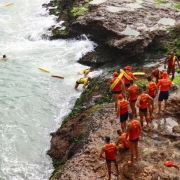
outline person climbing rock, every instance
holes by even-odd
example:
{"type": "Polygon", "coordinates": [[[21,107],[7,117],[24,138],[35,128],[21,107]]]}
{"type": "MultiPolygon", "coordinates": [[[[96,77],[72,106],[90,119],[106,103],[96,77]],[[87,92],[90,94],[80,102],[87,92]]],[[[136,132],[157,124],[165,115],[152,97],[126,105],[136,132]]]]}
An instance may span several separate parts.
{"type": "Polygon", "coordinates": [[[122,131],[121,130],[117,130],[117,133],[119,136],[118,140],[116,142],[116,146],[117,146],[119,151],[124,150],[128,150],[130,147],[130,143],[128,139],[126,139],[126,133],[122,133],[122,131]]]}
{"type": "Polygon", "coordinates": [[[131,161],[127,162],[132,165],[134,164],[134,159],[135,159],[137,162],[139,158],[138,145],[139,138],[141,131],[141,126],[138,120],[135,120],[133,114],[131,113],[129,113],[129,121],[130,121],[127,126],[126,140],[127,138],[127,141],[129,137],[130,146],[131,160],[131,161]],[[134,157],[134,150],[136,156],[134,157]]]}
{"type": "Polygon", "coordinates": [[[167,73],[170,75],[171,72],[172,74],[171,80],[173,81],[175,72],[175,66],[176,62],[177,62],[179,69],[180,67],[180,66],[177,56],[175,56],[173,51],[171,51],[169,56],[165,59],[164,63],[164,67],[166,70],[166,65],[168,62],[168,66],[167,73]]]}
{"type": "Polygon", "coordinates": [[[149,125],[149,121],[147,115],[149,101],[153,101],[153,98],[151,97],[147,94],[143,93],[143,90],[139,88],[139,96],[138,96],[136,104],[139,109],[140,120],[142,128],[143,128],[143,120],[144,116],[147,124],[148,127],[149,125]]]}
{"type": "MultiPolygon", "coordinates": [[[[115,102],[115,110],[113,111],[117,112],[118,100],[118,94],[119,94],[123,91],[121,90],[126,88],[124,88],[124,84],[121,78],[113,89],[112,88],[113,94],[113,98],[115,102]]],[[[116,80],[118,76],[118,73],[116,72],[113,73],[113,78],[111,79],[110,84],[113,84],[116,80]]]]}
{"type": "Polygon", "coordinates": [[[137,100],[138,94],[138,87],[135,83],[134,85],[134,81],[132,80],[128,81],[130,82],[130,87],[128,89],[128,98],[131,109],[134,116],[137,117],[137,113],[136,109],[135,104],[137,100]]]}
{"type": "Polygon", "coordinates": [[[90,68],[84,69],[82,74],[84,74],[84,78],[85,76],[86,78],[89,73],[94,71],[94,70],[91,66],[90,68]]]}
{"type": "MultiPolygon", "coordinates": [[[[154,99],[157,94],[157,86],[155,82],[153,82],[151,76],[148,76],[147,81],[148,79],[148,84],[146,86],[146,93],[154,99]]],[[[150,118],[153,118],[154,105],[154,101],[149,101],[148,107],[149,111],[150,118]]]]}
{"type": "MultiPolygon", "coordinates": [[[[131,69],[131,66],[126,66],[125,68],[125,72],[129,77],[130,78],[134,80],[138,80],[137,79],[133,74],[131,71],[132,67],[131,69]]],[[[127,76],[126,78],[124,74],[123,78],[124,80],[124,84],[126,88],[129,88],[130,87],[130,83],[128,79],[127,80],[127,76]]]]}
{"type": "Polygon", "coordinates": [[[161,71],[157,68],[158,69],[153,70],[151,74],[151,79],[153,80],[154,77],[156,79],[155,83],[156,81],[156,85],[158,83],[159,79],[162,79],[162,75],[163,71],[161,71]]]}
{"type": "Polygon", "coordinates": [[[83,84],[83,87],[86,91],[86,86],[88,85],[88,81],[91,81],[93,79],[89,77],[87,78],[81,78],[76,81],[75,88],[76,90],[78,88],[79,84],[83,84]]]}
{"type": "Polygon", "coordinates": [[[121,127],[123,133],[126,132],[126,122],[128,119],[128,101],[124,99],[122,94],[119,94],[118,97],[119,101],[118,103],[117,118],[118,118],[120,119],[121,127]]]}
{"type": "Polygon", "coordinates": [[[162,112],[161,111],[161,103],[164,99],[165,104],[164,105],[164,111],[166,111],[168,97],[169,95],[169,90],[172,84],[171,79],[170,81],[169,76],[167,72],[163,72],[163,79],[158,82],[157,87],[158,89],[160,86],[160,91],[158,99],[158,113],[162,112]]]}
{"type": "Polygon", "coordinates": [[[108,180],[111,180],[111,162],[114,162],[117,172],[118,173],[119,173],[118,166],[116,159],[116,154],[118,150],[117,146],[113,143],[110,142],[110,138],[111,137],[107,136],[105,138],[105,143],[106,143],[102,148],[100,154],[100,158],[102,158],[106,159],[106,163],[108,171],[108,180]],[[105,156],[102,155],[105,153],[105,156]]]}

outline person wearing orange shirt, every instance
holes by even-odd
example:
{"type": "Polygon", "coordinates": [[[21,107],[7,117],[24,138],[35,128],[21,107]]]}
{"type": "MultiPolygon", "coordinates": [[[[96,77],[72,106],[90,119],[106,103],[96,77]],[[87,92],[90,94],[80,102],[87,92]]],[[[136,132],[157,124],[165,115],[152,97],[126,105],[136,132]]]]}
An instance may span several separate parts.
{"type": "Polygon", "coordinates": [[[156,80],[156,84],[157,84],[159,79],[162,79],[162,75],[163,71],[158,70],[160,69],[156,69],[152,71],[151,76],[152,81],[154,77],[156,80]]]}
{"type": "Polygon", "coordinates": [[[134,81],[132,80],[128,81],[130,82],[130,87],[128,89],[128,94],[129,102],[132,112],[135,117],[137,117],[137,113],[135,105],[138,95],[138,87],[135,83],[134,85],[134,81]]]}
{"type": "Polygon", "coordinates": [[[130,148],[130,144],[129,140],[126,139],[126,133],[122,133],[121,130],[117,130],[117,133],[119,136],[118,140],[116,142],[116,146],[117,146],[119,150],[125,150],[123,149],[128,150],[130,148]]]}
{"type": "MultiPolygon", "coordinates": [[[[146,79],[148,79],[148,84],[146,86],[146,93],[154,99],[157,94],[157,86],[155,82],[153,82],[151,76],[150,76],[146,79]]],[[[150,101],[148,105],[149,110],[150,118],[153,118],[154,105],[154,101],[150,101]]]]}
{"type": "Polygon", "coordinates": [[[144,116],[147,124],[148,127],[149,125],[149,123],[147,115],[149,101],[153,101],[153,98],[151,97],[147,94],[143,93],[143,90],[139,88],[139,94],[136,105],[139,107],[139,113],[140,117],[141,127],[143,127],[143,120],[144,116]]]}
{"type": "MultiPolygon", "coordinates": [[[[123,88],[124,90],[124,84],[121,78],[119,81],[113,89],[113,98],[115,102],[115,110],[113,111],[117,112],[118,100],[118,93],[119,95],[122,91],[123,88]]],[[[110,84],[113,84],[116,79],[117,79],[118,75],[118,73],[116,72],[113,73],[113,78],[111,79],[110,84]]]]}
{"type": "Polygon", "coordinates": [[[180,69],[180,66],[177,56],[174,55],[174,52],[171,51],[169,56],[165,59],[164,63],[164,67],[166,70],[166,65],[168,61],[168,67],[167,74],[168,72],[169,76],[172,71],[172,76],[171,80],[173,81],[175,72],[175,67],[176,61],[180,69]]]}
{"type": "Polygon", "coordinates": [[[138,144],[139,138],[141,131],[141,125],[138,120],[135,120],[133,114],[131,113],[129,113],[129,118],[130,122],[128,123],[127,128],[126,139],[130,138],[129,139],[130,145],[131,161],[127,162],[133,165],[134,161],[135,158],[137,162],[139,158],[138,148],[138,144]],[[134,150],[136,155],[134,158],[134,150]]]}
{"type": "Polygon", "coordinates": [[[118,97],[119,100],[118,105],[117,118],[120,118],[121,128],[123,133],[127,132],[126,131],[126,122],[128,119],[128,101],[124,99],[122,94],[119,94],[118,97]]]}
{"type": "Polygon", "coordinates": [[[106,163],[108,171],[108,180],[111,180],[111,162],[114,162],[115,164],[115,168],[116,166],[117,173],[119,173],[118,166],[116,159],[116,154],[118,150],[117,146],[113,143],[110,142],[110,138],[111,137],[107,136],[105,138],[105,143],[106,143],[102,148],[100,154],[100,158],[102,158],[106,159],[106,163]],[[102,155],[105,153],[105,156],[102,155]]]}
{"type": "MultiPolygon", "coordinates": [[[[131,66],[126,66],[125,68],[125,72],[131,79],[136,80],[138,79],[133,75],[133,73],[131,71],[132,67],[131,69],[131,66]]],[[[128,79],[124,76],[123,75],[124,83],[125,87],[128,88],[130,87],[130,83],[128,79]]]]}
{"type": "Polygon", "coordinates": [[[158,113],[162,112],[161,111],[161,103],[164,99],[165,102],[164,109],[165,112],[167,106],[167,102],[169,94],[169,90],[172,84],[171,80],[170,80],[167,72],[163,72],[163,79],[158,82],[157,87],[158,89],[160,86],[160,91],[158,99],[158,113]]]}

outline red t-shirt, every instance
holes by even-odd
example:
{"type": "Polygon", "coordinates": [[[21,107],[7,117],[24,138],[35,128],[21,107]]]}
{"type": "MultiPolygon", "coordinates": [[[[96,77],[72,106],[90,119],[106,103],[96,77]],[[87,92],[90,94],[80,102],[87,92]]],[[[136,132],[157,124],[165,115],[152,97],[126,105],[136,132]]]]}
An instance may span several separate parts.
{"type": "Polygon", "coordinates": [[[138,138],[140,134],[140,126],[138,121],[137,120],[133,120],[129,123],[131,124],[129,134],[129,140],[134,140],[138,138]]]}
{"type": "Polygon", "coordinates": [[[148,95],[150,96],[154,96],[155,94],[155,93],[157,86],[155,82],[151,82],[147,84],[149,85],[149,90],[148,95]]]}
{"type": "Polygon", "coordinates": [[[123,100],[119,102],[120,108],[120,114],[124,114],[124,113],[128,112],[128,101],[127,100],[123,100]]]}
{"type": "Polygon", "coordinates": [[[105,147],[105,158],[109,160],[116,160],[116,149],[114,144],[110,143],[111,144],[106,144],[105,147]]]}
{"type": "Polygon", "coordinates": [[[140,96],[140,109],[143,109],[148,107],[149,99],[147,94],[143,94],[141,95],[140,96]]]}
{"type": "Polygon", "coordinates": [[[163,79],[159,80],[159,81],[157,85],[159,87],[160,85],[160,91],[168,91],[171,86],[172,83],[171,80],[167,79],[163,79]]]}
{"type": "Polygon", "coordinates": [[[123,133],[121,136],[123,145],[128,148],[130,148],[130,145],[129,140],[126,140],[126,133],[123,133]]]}
{"type": "MultiPolygon", "coordinates": [[[[136,80],[137,79],[133,74],[132,72],[126,72],[126,74],[130,76],[133,80],[136,80]]],[[[125,84],[129,84],[129,80],[124,76],[123,75],[124,83],[125,84]]]]}
{"type": "Polygon", "coordinates": [[[137,99],[137,95],[138,89],[137,85],[133,85],[129,87],[130,92],[129,95],[129,100],[136,100],[137,99]]]}

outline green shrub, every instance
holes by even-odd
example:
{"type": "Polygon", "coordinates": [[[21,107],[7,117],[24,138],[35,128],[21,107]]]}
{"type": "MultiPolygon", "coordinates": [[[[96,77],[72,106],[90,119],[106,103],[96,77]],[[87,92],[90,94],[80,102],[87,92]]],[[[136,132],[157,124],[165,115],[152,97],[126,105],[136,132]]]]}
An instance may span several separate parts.
{"type": "Polygon", "coordinates": [[[180,84],[180,75],[177,76],[176,75],[173,81],[175,84],[180,84]]]}

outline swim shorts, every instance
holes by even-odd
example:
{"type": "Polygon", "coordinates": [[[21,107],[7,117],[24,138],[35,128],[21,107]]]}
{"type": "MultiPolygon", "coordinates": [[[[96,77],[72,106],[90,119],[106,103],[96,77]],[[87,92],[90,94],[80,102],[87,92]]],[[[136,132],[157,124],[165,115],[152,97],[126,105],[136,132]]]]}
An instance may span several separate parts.
{"type": "Polygon", "coordinates": [[[134,143],[138,141],[139,141],[139,137],[133,140],[128,140],[133,143],[134,143]]]}
{"type": "Polygon", "coordinates": [[[127,121],[128,117],[128,112],[127,112],[123,114],[120,114],[120,122],[122,122],[127,121]]]}
{"type": "Polygon", "coordinates": [[[141,108],[143,109],[139,108],[139,111],[143,113],[146,113],[147,112],[147,108],[141,108]]]}
{"type": "Polygon", "coordinates": [[[115,92],[113,90],[113,94],[119,94],[123,91],[119,91],[115,92]]]}
{"type": "Polygon", "coordinates": [[[161,91],[159,94],[158,102],[159,101],[167,100],[169,95],[169,91],[161,91]]]}

